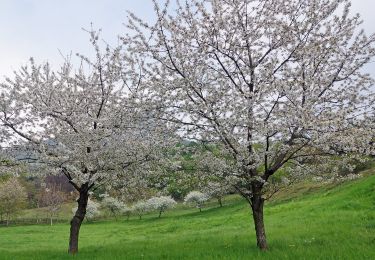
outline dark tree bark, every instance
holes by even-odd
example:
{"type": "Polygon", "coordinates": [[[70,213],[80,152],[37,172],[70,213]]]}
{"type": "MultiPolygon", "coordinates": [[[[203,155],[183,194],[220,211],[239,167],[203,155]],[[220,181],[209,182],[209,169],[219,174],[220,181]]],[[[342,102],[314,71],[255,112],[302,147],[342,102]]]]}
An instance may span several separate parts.
{"type": "Polygon", "coordinates": [[[221,208],[223,206],[222,203],[222,198],[220,196],[218,199],[218,202],[221,208]]]}
{"type": "Polygon", "coordinates": [[[257,245],[259,249],[264,250],[264,251],[268,249],[268,245],[267,243],[265,230],[264,221],[263,209],[264,207],[264,198],[262,198],[261,194],[255,194],[250,198],[252,213],[253,213],[253,217],[255,228],[257,241],[257,245]]]}
{"type": "Polygon", "coordinates": [[[159,216],[158,216],[160,219],[162,212],[162,210],[159,211],[159,216]]]}
{"type": "Polygon", "coordinates": [[[68,253],[75,255],[78,251],[78,245],[79,233],[81,225],[85,217],[89,194],[88,192],[89,190],[87,182],[80,187],[79,192],[79,197],[77,201],[78,205],[77,211],[75,213],[70,223],[71,224],[70,229],[70,233],[69,246],[68,253]]]}

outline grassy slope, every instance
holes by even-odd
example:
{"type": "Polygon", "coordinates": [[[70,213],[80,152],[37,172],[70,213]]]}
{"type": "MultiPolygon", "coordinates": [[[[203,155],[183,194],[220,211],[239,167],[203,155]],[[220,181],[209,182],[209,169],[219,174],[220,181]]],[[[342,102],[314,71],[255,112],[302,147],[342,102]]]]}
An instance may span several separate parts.
{"type": "MultiPolygon", "coordinates": [[[[155,218],[155,214],[147,216],[144,220],[132,219],[128,221],[103,221],[89,224],[85,223],[81,228],[80,253],[76,259],[254,259],[375,259],[375,176],[373,175],[335,187],[314,188],[314,192],[305,187],[299,187],[292,198],[281,194],[279,198],[268,205],[266,209],[266,226],[270,247],[268,252],[259,252],[256,247],[252,221],[248,206],[243,200],[234,197],[222,208],[209,208],[200,213],[193,209],[180,208],[166,213],[161,219],[155,218]]],[[[69,226],[65,223],[52,226],[22,226],[6,228],[0,228],[0,259],[71,259],[66,253],[69,226]]]]}

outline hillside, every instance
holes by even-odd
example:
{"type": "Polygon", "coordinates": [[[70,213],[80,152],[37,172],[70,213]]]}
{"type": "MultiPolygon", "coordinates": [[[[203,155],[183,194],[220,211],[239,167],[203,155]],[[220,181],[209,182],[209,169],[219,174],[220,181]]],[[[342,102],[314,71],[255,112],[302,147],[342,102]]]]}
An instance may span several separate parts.
{"type": "MultiPolygon", "coordinates": [[[[167,212],[161,219],[157,219],[157,214],[147,215],[142,221],[133,216],[130,220],[104,221],[84,224],[81,230],[79,255],[74,259],[275,259],[375,259],[375,175],[369,175],[354,181],[349,181],[338,186],[328,185],[323,187],[311,186],[298,186],[287,194],[281,194],[266,206],[266,226],[270,247],[269,253],[259,252],[256,246],[252,220],[248,206],[241,198],[232,196],[227,199],[224,208],[219,208],[214,204],[200,213],[196,210],[183,207],[167,212]]],[[[19,226],[0,229],[0,259],[72,259],[66,254],[69,224],[58,224],[53,226],[41,225],[19,226]]]]}

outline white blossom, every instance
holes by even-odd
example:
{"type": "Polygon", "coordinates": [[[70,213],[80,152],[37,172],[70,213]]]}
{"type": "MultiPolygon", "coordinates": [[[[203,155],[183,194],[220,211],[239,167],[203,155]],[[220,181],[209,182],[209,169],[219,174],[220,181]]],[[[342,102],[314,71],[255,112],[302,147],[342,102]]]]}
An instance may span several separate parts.
{"type": "Polygon", "coordinates": [[[192,204],[201,211],[205,203],[209,198],[208,195],[198,191],[190,191],[186,196],[184,200],[185,203],[192,204]]]}
{"type": "Polygon", "coordinates": [[[60,69],[53,70],[48,63],[38,65],[32,58],[29,65],[23,67],[11,78],[0,84],[0,140],[10,146],[17,144],[28,144],[38,153],[38,161],[59,173],[65,175],[68,180],[80,194],[78,211],[71,222],[72,227],[69,252],[75,254],[78,250],[78,231],[85,214],[84,207],[87,203],[89,192],[101,185],[109,189],[113,184],[122,183],[125,179],[137,178],[138,169],[151,168],[147,163],[160,161],[167,146],[172,144],[173,134],[169,130],[168,124],[158,124],[160,109],[156,110],[148,104],[148,94],[144,87],[148,85],[141,69],[133,61],[122,59],[121,46],[115,47],[106,46],[103,51],[99,43],[99,33],[89,30],[91,43],[95,51],[94,57],[90,58],[80,54],[78,56],[82,65],[74,69],[72,58],[68,56],[60,69]]]}
{"type": "MultiPolygon", "coordinates": [[[[100,209],[99,211],[100,205],[100,204],[92,200],[88,200],[86,211],[86,213],[85,217],[87,221],[92,221],[92,220],[100,215],[100,209]]],[[[77,207],[73,208],[72,209],[72,213],[75,214],[77,210],[77,207]]]]}
{"type": "Polygon", "coordinates": [[[179,133],[185,137],[207,143],[221,143],[224,153],[218,157],[222,158],[232,176],[226,176],[251,205],[256,226],[258,247],[267,249],[263,220],[264,187],[271,176],[289,164],[298,163],[298,158],[340,155],[359,153],[374,154],[373,130],[374,98],[373,79],[361,69],[375,56],[375,35],[368,35],[360,29],[361,21],[359,15],[350,15],[350,0],[284,1],[254,0],[223,1],[219,0],[192,0],[182,3],[176,0],[177,10],[172,13],[169,5],[153,1],[157,18],[156,23],[148,24],[131,13],[128,26],[134,33],[123,37],[123,42],[134,55],[147,61],[145,71],[153,77],[152,88],[154,103],[169,108],[163,116],[165,120],[179,126],[179,133]]]}
{"type": "Polygon", "coordinates": [[[128,221],[129,219],[129,218],[132,213],[132,208],[124,204],[123,205],[121,209],[121,214],[125,215],[127,219],[128,221]]]}
{"type": "Polygon", "coordinates": [[[139,216],[139,219],[142,219],[142,216],[150,210],[150,206],[147,202],[143,201],[139,201],[132,206],[132,211],[139,216]]]}
{"type": "Polygon", "coordinates": [[[116,218],[117,220],[117,216],[124,210],[124,203],[113,197],[107,196],[101,201],[101,204],[102,208],[103,208],[110,212],[110,214],[116,218]]]}
{"type": "Polygon", "coordinates": [[[161,196],[159,197],[154,197],[150,198],[147,202],[150,208],[151,208],[158,211],[159,213],[159,218],[160,218],[162,213],[166,211],[168,209],[172,208],[177,204],[175,200],[169,196],[161,196]]]}

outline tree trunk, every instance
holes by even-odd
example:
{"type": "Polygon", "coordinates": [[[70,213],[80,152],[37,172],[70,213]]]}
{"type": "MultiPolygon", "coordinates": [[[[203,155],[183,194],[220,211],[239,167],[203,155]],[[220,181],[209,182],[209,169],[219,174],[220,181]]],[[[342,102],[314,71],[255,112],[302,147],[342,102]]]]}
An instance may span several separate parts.
{"type": "Polygon", "coordinates": [[[268,249],[264,224],[264,214],[263,216],[264,198],[260,195],[255,193],[251,199],[251,205],[253,216],[256,234],[257,241],[257,245],[259,249],[264,250],[264,251],[268,249]]]}
{"type": "Polygon", "coordinates": [[[50,226],[54,225],[53,224],[53,218],[51,216],[50,221],[50,226]]]}
{"type": "Polygon", "coordinates": [[[68,253],[75,255],[78,251],[78,241],[80,228],[83,221],[85,217],[89,194],[88,193],[88,184],[83,184],[80,189],[79,192],[80,193],[79,197],[77,201],[78,202],[78,206],[77,210],[70,223],[71,224],[70,229],[70,233],[69,246],[68,253]]]}
{"type": "Polygon", "coordinates": [[[222,198],[218,198],[218,202],[221,208],[223,206],[222,203],[222,198]]]}
{"type": "Polygon", "coordinates": [[[158,217],[160,218],[162,213],[161,209],[159,212],[159,216],[158,217]]]}

